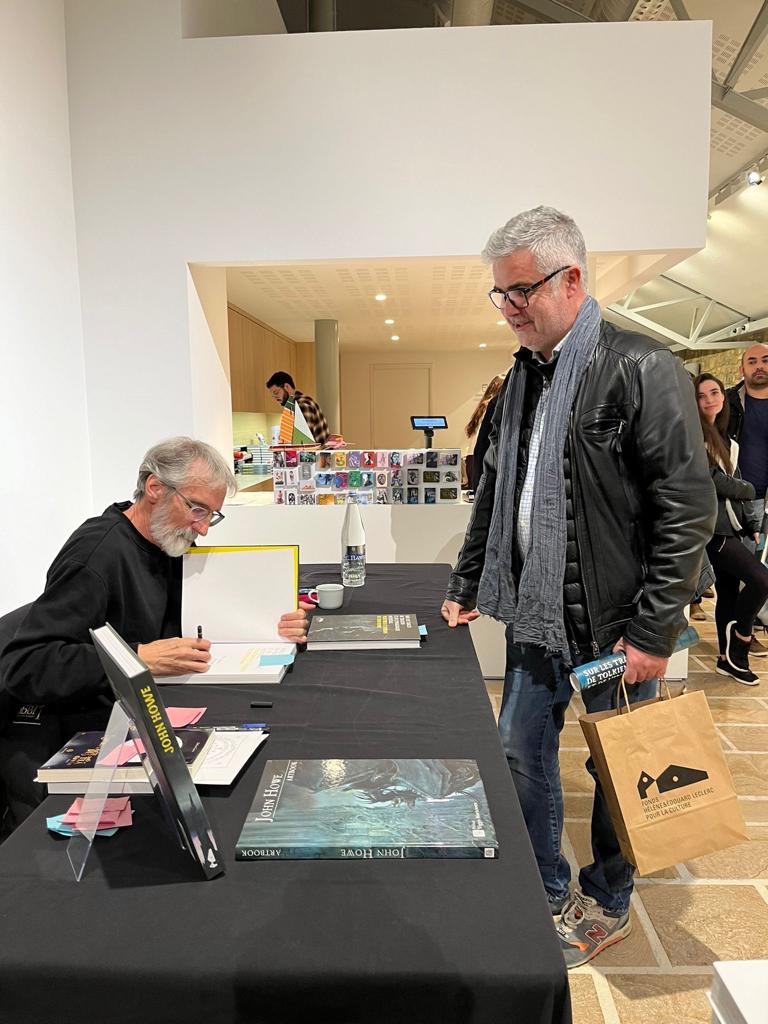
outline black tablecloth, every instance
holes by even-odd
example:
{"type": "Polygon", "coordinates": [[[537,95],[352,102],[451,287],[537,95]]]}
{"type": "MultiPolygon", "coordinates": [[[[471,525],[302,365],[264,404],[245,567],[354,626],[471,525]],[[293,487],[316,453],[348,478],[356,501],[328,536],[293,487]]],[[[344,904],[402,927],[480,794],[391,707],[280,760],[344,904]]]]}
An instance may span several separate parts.
{"type": "MultiPolygon", "coordinates": [[[[448,574],[447,566],[369,565],[366,587],[345,593],[345,612],[415,612],[430,634],[420,651],[302,653],[280,686],[164,686],[166,704],[209,707],[202,723],[271,722],[273,733],[233,788],[203,790],[205,804],[225,857],[226,875],[201,882],[191,858],[177,847],[152,796],[132,797],[135,825],[111,839],[97,839],[82,883],[75,882],[66,856],[66,842],[45,832],[44,816],[64,811],[71,797],[50,798],[0,849],[0,1019],[6,1024],[169,1022],[288,1024],[399,1024],[476,1024],[568,1024],[570,1011],[566,974],[468,630],[449,630],[438,616],[448,574]],[[468,757],[479,763],[501,849],[498,860],[316,861],[234,862],[234,847],[267,758],[468,757]],[[274,700],[273,710],[251,711],[248,704],[254,697],[274,700]]],[[[339,580],[338,569],[304,567],[302,584],[339,580]]]]}

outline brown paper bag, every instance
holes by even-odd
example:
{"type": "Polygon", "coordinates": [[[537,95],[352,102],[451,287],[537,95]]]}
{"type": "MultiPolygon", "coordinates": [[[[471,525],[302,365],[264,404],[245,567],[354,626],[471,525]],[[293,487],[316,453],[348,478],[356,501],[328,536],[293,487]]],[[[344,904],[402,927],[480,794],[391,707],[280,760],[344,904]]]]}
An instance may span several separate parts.
{"type": "Polygon", "coordinates": [[[731,778],[704,693],[697,691],[670,698],[645,701],[630,706],[621,698],[621,713],[614,710],[582,715],[579,720],[601,783],[623,855],[644,875],[702,855],[740,843],[748,838],[731,778]]]}

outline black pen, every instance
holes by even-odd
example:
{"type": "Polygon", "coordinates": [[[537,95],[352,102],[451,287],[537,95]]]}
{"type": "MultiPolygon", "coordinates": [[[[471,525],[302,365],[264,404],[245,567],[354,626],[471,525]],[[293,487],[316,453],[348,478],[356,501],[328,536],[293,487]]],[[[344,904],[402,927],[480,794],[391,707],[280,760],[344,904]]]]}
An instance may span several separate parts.
{"type": "Polygon", "coordinates": [[[197,628],[197,639],[202,641],[203,637],[203,630],[202,625],[198,625],[197,628]]]}
{"type": "Polygon", "coordinates": [[[263,701],[254,701],[250,703],[250,708],[273,708],[273,702],[263,701]]]}

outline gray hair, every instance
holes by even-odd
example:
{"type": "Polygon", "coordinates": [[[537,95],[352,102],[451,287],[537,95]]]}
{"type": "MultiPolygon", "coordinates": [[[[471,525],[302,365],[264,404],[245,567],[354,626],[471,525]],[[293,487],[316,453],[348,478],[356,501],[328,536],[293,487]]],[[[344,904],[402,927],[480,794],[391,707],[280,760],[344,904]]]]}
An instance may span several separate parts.
{"type": "Polygon", "coordinates": [[[516,215],[491,235],[482,253],[483,260],[490,264],[522,249],[529,250],[535,257],[540,271],[545,274],[564,264],[577,266],[581,269],[583,288],[587,289],[588,277],[586,247],[582,233],[571,217],[551,207],[540,206],[516,215]]]}
{"type": "Polygon", "coordinates": [[[158,443],[148,450],[143,459],[139,469],[137,483],[133,498],[137,500],[144,496],[147,478],[152,474],[167,486],[179,488],[189,481],[192,466],[199,461],[204,467],[204,475],[206,482],[213,486],[225,486],[229,496],[237,492],[237,484],[233,473],[220,453],[207,443],[184,436],[179,436],[158,443]]]}

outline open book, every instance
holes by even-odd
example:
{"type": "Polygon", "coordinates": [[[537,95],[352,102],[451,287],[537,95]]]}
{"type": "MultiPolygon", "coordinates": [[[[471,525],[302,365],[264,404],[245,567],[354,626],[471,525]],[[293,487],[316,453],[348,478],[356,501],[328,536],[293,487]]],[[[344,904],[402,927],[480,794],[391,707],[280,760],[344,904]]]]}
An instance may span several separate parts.
{"type": "Polygon", "coordinates": [[[184,637],[200,635],[211,641],[211,659],[207,672],[178,677],[164,677],[158,681],[165,683],[187,682],[200,684],[241,682],[248,683],[279,683],[294,659],[297,647],[282,640],[277,631],[278,620],[283,613],[297,608],[299,548],[295,545],[271,546],[193,547],[184,555],[182,605],[182,630],[184,637]]]}

